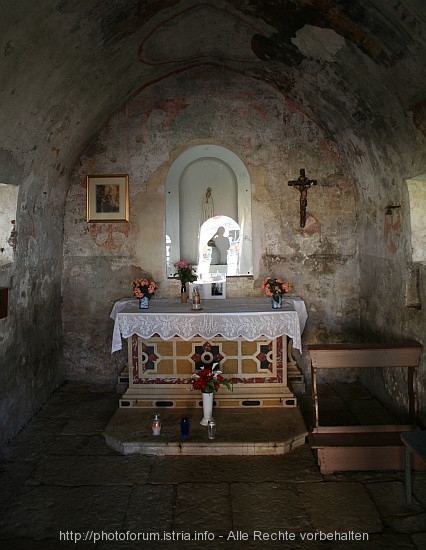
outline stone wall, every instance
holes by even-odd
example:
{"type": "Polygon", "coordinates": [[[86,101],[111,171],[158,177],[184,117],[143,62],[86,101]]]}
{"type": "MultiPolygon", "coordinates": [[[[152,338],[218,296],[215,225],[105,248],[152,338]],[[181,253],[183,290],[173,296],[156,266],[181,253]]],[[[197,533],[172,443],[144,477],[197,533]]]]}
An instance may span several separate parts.
{"type": "Polygon", "coordinates": [[[10,262],[0,267],[0,285],[9,288],[7,316],[0,320],[0,444],[13,437],[44,403],[55,389],[65,378],[62,356],[62,300],[61,293],[63,233],[62,229],[65,180],[40,162],[38,164],[44,168],[44,178],[34,173],[20,180],[18,205],[12,239],[13,252],[10,262]]]}
{"type": "MultiPolygon", "coordinates": [[[[292,285],[292,294],[303,296],[308,308],[309,318],[304,337],[305,343],[333,338],[353,340],[359,338],[359,280],[357,250],[356,194],[353,182],[335,147],[326,138],[316,124],[272,87],[236,74],[207,68],[171,77],[142,91],[111,119],[78,161],[70,186],[66,207],[63,293],[64,305],[63,323],[68,377],[72,379],[112,382],[124,364],[126,352],[109,355],[113,323],[108,317],[115,300],[131,295],[130,283],[135,277],[147,274],[161,284],[157,296],[170,297],[179,295],[179,284],[165,277],[164,230],[164,184],[168,169],[181,152],[194,145],[209,143],[226,147],[239,156],[248,169],[252,184],[253,254],[254,276],[228,279],[228,295],[233,296],[261,295],[260,283],[267,275],[280,276],[292,285]],[[130,223],[86,223],[86,174],[128,173],[130,180],[130,223]],[[299,222],[299,194],[287,181],[297,179],[300,168],[305,168],[308,177],[318,179],[318,185],[309,189],[306,227],[302,229],[299,222]]],[[[309,366],[302,361],[304,370],[309,366]]]]}
{"type": "MultiPolygon", "coordinates": [[[[124,355],[110,356],[111,329],[110,310],[115,299],[130,294],[129,281],[145,271],[161,283],[159,295],[174,296],[178,287],[163,276],[164,180],[173,161],[191,145],[211,143],[230,148],[247,165],[253,185],[254,277],[231,280],[228,292],[240,296],[260,293],[261,278],[269,274],[282,275],[306,301],[310,316],[304,337],[305,343],[362,338],[413,338],[425,345],[426,276],[423,265],[414,264],[411,257],[410,212],[405,180],[425,173],[426,155],[424,2],[359,2],[363,9],[317,2],[290,2],[291,10],[283,10],[280,2],[208,2],[130,2],[126,11],[120,2],[78,1],[66,3],[20,1],[3,1],[0,25],[3,37],[0,182],[19,187],[12,254],[0,264],[0,285],[9,288],[9,315],[0,321],[0,444],[16,434],[64,378],[64,358],[69,379],[112,382],[124,363],[124,355]],[[86,224],[85,174],[107,172],[130,174],[131,223],[127,224],[86,224]],[[301,167],[319,184],[309,191],[306,229],[298,226],[298,193],[286,184],[297,177],[301,167]],[[387,204],[401,205],[390,217],[385,212],[387,204]]],[[[404,378],[400,375],[372,383],[376,392],[402,407],[404,378]]],[[[422,421],[426,424],[426,355],[422,354],[418,383],[422,421]]],[[[305,353],[300,363],[307,373],[309,358],[305,353]]]]}

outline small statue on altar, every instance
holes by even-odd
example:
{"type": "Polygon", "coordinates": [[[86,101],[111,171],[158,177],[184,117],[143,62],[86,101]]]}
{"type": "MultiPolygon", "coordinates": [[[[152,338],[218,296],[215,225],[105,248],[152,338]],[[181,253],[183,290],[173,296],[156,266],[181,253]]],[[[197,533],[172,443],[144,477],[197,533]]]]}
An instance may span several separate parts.
{"type": "Polygon", "coordinates": [[[200,294],[198,288],[199,287],[194,287],[193,294],[193,302],[192,309],[196,310],[198,309],[202,309],[201,307],[201,303],[200,294]]]}

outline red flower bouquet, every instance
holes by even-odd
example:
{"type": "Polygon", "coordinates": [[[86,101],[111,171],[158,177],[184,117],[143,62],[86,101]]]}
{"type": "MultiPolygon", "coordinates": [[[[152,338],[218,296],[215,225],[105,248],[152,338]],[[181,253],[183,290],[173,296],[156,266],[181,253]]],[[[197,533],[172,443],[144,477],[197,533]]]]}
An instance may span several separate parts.
{"type": "Polygon", "coordinates": [[[203,393],[208,393],[217,392],[221,385],[227,386],[228,390],[233,391],[233,388],[231,384],[221,376],[222,373],[223,372],[214,367],[217,363],[213,365],[212,369],[205,368],[197,371],[192,377],[193,380],[192,385],[192,390],[199,390],[203,393]]]}

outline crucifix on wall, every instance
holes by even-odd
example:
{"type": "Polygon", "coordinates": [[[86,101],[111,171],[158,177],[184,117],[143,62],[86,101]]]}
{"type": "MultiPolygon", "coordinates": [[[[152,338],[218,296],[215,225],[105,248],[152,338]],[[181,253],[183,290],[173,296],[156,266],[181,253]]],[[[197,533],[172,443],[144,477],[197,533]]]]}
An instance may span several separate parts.
{"type": "Polygon", "coordinates": [[[298,179],[287,182],[289,186],[292,186],[300,192],[300,227],[305,227],[306,219],[307,195],[307,190],[313,185],[317,185],[317,181],[308,179],[305,174],[305,169],[300,169],[300,175],[298,179]]]}

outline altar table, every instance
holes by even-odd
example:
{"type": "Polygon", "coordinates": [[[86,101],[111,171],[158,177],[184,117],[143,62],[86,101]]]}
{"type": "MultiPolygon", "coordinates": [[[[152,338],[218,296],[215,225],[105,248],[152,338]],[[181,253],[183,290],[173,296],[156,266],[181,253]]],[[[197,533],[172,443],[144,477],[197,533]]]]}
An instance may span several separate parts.
{"type": "Polygon", "coordinates": [[[116,302],[111,313],[114,324],[112,343],[112,354],[122,348],[122,337],[128,339],[129,370],[129,388],[120,401],[120,406],[188,406],[200,397],[199,392],[190,392],[192,375],[196,369],[219,361],[225,377],[234,383],[234,393],[223,389],[215,395],[216,405],[227,406],[262,405],[271,406],[295,406],[295,399],[287,384],[287,337],[291,339],[293,347],[301,351],[301,338],[307,318],[306,306],[300,297],[284,297],[282,309],[272,309],[270,297],[258,298],[229,298],[225,300],[203,300],[201,310],[191,310],[192,303],[184,304],[177,300],[152,298],[148,309],[139,309],[137,299],[124,299],[116,302]]]}

